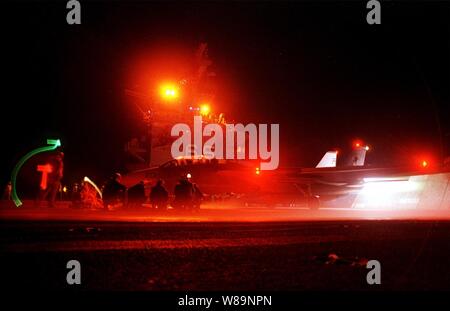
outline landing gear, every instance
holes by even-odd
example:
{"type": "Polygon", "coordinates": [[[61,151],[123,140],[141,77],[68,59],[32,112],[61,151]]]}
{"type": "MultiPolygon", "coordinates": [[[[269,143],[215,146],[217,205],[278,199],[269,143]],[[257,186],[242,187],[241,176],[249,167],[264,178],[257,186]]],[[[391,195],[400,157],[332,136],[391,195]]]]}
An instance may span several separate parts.
{"type": "Polygon", "coordinates": [[[318,195],[314,195],[312,191],[312,187],[311,184],[308,184],[304,187],[299,187],[299,189],[306,198],[307,203],[307,207],[312,210],[317,210],[320,206],[320,198],[318,195]]]}

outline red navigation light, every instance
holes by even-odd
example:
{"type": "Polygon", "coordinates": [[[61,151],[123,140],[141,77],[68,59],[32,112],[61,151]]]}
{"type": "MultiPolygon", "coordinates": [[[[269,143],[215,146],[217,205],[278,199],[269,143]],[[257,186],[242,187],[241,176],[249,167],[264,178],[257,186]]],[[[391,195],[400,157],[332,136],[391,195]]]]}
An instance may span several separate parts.
{"type": "Polygon", "coordinates": [[[363,143],[362,140],[358,139],[354,139],[352,144],[353,148],[357,149],[363,147],[363,143]]]}

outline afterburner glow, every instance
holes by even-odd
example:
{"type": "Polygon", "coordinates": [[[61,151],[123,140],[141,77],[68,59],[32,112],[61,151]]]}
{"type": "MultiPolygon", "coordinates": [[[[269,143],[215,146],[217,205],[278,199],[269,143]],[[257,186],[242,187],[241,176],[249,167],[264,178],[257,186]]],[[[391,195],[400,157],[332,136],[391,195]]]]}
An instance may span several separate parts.
{"type": "Polygon", "coordinates": [[[422,187],[421,183],[417,181],[413,181],[409,178],[402,178],[380,179],[375,178],[373,179],[364,179],[364,184],[354,203],[354,207],[359,208],[384,209],[411,208],[415,208],[422,187]]]}

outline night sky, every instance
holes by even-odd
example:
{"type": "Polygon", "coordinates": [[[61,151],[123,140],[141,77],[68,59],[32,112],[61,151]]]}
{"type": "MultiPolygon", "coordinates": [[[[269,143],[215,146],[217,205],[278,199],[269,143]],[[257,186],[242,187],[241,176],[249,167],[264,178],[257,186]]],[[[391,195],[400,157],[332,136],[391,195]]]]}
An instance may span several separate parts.
{"type": "Polygon", "coordinates": [[[216,95],[214,109],[224,111],[229,118],[241,122],[280,123],[281,141],[281,165],[314,166],[327,149],[339,147],[345,150],[354,138],[358,137],[371,144],[374,149],[368,157],[369,164],[382,166],[397,165],[409,161],[413,153],[430,154],[439,159],[442,140],[445,155],[450,154],[450,20],[450,2],[403,2],[382,1],[382,25],[366,24],[366,1],[324,2],[197,2],[179,3],[175,2],[123,1],[82,1],[82,25],[66,25],[66,1],[48,2],[13,2],[2,3],[2,53],[1,62],[2,82],[1,127],[3,143],[2,151],[1,182],[6,182],[16,161],[28,151],[45,143],[47,137],[61,138],[66,156],[66,177],[73,180],[85,176],[104,176],[121,167],[121,151],[140,115],[124,93],[125,89],[138,87],[152,89],[160,78],[179,78],[190,69],[189,59],[200,42],[207,42],[216,78],[216,95]],[[443,141],[439,136],[438,124],[442,127],[443,141]]]}

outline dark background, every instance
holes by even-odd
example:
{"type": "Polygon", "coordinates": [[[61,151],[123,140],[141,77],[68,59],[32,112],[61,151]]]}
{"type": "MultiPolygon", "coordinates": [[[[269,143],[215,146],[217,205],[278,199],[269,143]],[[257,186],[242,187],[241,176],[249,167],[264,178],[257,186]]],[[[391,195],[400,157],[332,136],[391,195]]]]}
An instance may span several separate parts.
{"type": "Polygon", "coordinates": [[[122,149],[140,115],[123,92],[127,88],[148,85],[149,91],[160,78],[178,78],[190,70],[189,58],[201,41],[207,42],[217,76],[214,109],[224,111],[229,118],[241,122],[280,123],[281,141],[281,165],[314,166],[328,148],[348,148],[354,138],[362,139],[374,147],[368,158],[369,164],[382,166],[399,165],[410,161],[417,156],[427,155],[437,161],[449,154],[450,110],[450,4],[445,1],[436,2],[382,1],[382,25],[367,25],[366,20],[366,1],[312,2],[219,2],[81,1],[82,25],[66,24],[66,1],[50,2],[14,2],[2,3],[1,28],[2,45],[1,68],[2,79],[1,130],[3,142],[2,150],[1,183],[6,182],[15,163],[28,151],[45,144],[45,138],[61,138],[66,156],[66,180],[74,180],[86,175],[100,178],[121,167],[122,149]]]}

